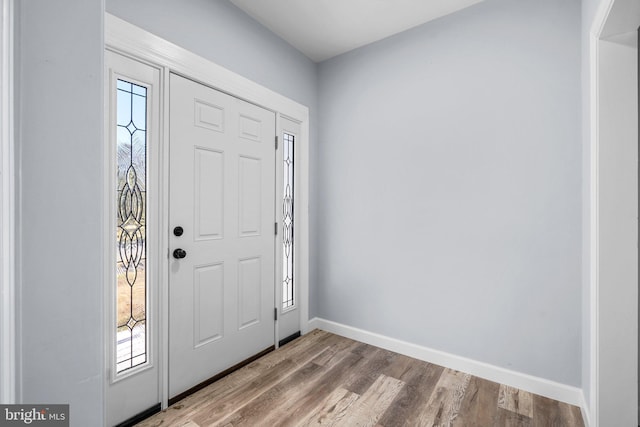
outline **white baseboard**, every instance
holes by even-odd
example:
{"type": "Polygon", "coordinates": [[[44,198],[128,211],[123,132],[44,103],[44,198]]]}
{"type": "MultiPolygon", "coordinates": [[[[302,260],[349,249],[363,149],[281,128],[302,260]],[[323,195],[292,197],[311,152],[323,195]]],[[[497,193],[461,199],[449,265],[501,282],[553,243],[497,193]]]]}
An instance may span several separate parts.
{"type": "Polygon", "coordinates": [[[320,318],[314,318],[309,321],[309,330],[319,329],[385,349],[434,364],[471,374],[478,377],[523,390],[549,398],[581,407],[584,413],[586,407],[584,397],[581,389],[530,375],[506,369],[452,354],[403,341],[342,324],[320,318]]]}
{"type": "Polygon", "coordinates": [[[589,407],[586,400],[583,392],[581,390],[581,400],[580,407],[583,419],[584,425],[586,427],[590,427],[591,423],[589,407]]]}

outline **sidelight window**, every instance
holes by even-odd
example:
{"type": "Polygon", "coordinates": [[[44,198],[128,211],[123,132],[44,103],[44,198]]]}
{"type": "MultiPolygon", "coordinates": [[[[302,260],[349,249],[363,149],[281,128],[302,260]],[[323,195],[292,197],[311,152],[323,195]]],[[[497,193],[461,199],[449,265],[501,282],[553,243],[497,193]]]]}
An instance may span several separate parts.
{"type": "Polygon", "coordinates": [[[282,280],[283,292],[283,309],[294,306],[294,150],[295,136],[285,132],[283,136],[283,158],[284,162],[283,167],[284,186],[283,197],[283,236],[282,240],[283,244],[283,276],[282,280]]]}
{"type": "Polygon", "coordinates": [[[117,83],[117,145],[116,154],[117,158],[116,235],[116,284],[117,289],[116,310],[116,353],[116,367],[118,374],[147,362],[147,276],[146,261],[147,257],[146,236],[147,199],[146,195],[147,155],[147,88],[118,78],[117,83]]]}

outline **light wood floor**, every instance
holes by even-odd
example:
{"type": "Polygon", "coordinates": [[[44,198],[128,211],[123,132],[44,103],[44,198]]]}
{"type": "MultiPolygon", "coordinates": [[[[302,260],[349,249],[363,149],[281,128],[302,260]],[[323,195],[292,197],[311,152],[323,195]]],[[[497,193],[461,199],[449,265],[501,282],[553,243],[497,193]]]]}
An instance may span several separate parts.
{"type": "Polygon", "coordinates": [[[148,427],[167,426],[190,427],[219,426],[306,426],[313,425],[376,426],[584,426],[579,408],[495,383],[321,331],[315,330],[203,389],[139,424],[148,427]]]}

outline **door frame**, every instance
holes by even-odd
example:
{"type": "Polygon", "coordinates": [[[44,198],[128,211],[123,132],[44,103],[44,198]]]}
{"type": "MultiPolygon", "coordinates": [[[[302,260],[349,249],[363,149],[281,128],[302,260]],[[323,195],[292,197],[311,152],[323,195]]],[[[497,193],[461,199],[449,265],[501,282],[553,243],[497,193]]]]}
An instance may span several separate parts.
{"type": "Polygon", "coordinates": [[[638,81],[638,64],[631,61],[638,49],[624,48],[630,37],[636,38],[640,20],[640,7],[636,0],[601,0],[589,30],[589,80],[588,84],[589,108],[588,142],[590,161],[588,168],[589,184],[589,284],[588,309],[590,347],[589,352],[589,383],[582,386],[590,391],[586,414],[587,425],[600,426],[616,424],[637,425],[638,415],[637,385],[638,357],[638,248],[638,158],[637,154],[638,116],[637,92],[631,91],[638,81]]]}
{"type": "MultiPolygon", "coordinates": [[[[276,113],[276,134],[281,135],[283,116],[300,123],[301,132],[296,159],[298,166],[296,200],[297,209],[295,242],[296,268],[294,279],[297,283],[301,334],[308,332],[309,260],[309,224],[308,201],[309,177],[309,111],[307,107],[174,44],[110,14],[105,12],[105,48],[156,66],[162,70],[161,79],[164,83],[162,105],[167,106],[169,92],[168,73],[175,73],[254,104],[276,113]]],[[[169,396],[168,381],[169,329],[168,320],[169,302],[168,297],[169,283],[168,260],[168,231],[159,237],[160,253],[165,254],[160,261],[159,284],[160,364],[161,376],[160,381],[162,409],[167,407],[169,396]]],[[[163,150],[160,157],[161,182],[160,221],[162,230],[168,230],[168,184],[169,110],[163,107],[161,112],[163,122],[161,132],[163,150]]],[[[111,257],[107,254],[104,268],[111,268],[111,257]]],[[[276,346],[278,325],[276,321],[275,335],[276,346]]],[[[275,278],[275,286],[279,286],[279,281],[275,278]]],[[[105,239],[111,238],[111,234],[106,234],[105,239]]]]}
{"type": "Polygon", "coordinates": [[[15,403],[17,390],[16,366],[17,368],[16,311],[15,259],[15,168],[14,139],[14,21],[14,0],[2,0],[0,4],[0,17],[2,24],[0,35],[0,138],[0,221],[2,225],[0,229],[0,254],[1,258],[0,273],[0,343],[1,354],[0,375],[0,403],[15,403]]]}

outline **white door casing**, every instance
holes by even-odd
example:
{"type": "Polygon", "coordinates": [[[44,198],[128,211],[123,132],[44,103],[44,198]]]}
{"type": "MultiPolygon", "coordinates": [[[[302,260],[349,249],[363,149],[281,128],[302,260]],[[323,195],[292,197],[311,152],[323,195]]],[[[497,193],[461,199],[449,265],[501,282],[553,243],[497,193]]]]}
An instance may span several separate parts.
{"type": "Polygon", "coordinates": [[[14,61],[13,56],[13,17],[14,11],[13,0],[1,0],[0,5],[0,17],[2,23],[0,33],[0,188],[1,223],[0,236],[0,388],[0,402],[7,403],[16,403],[16,386],[18,382],[16,377],[17,357],[16,319],[15,258],[15,215],[14,144],[13,87],[14,83],[13,74],[14,61]]]}
{"type": "Polygon", "coordinates": [[[184,234],[170,236],[170,253],[180,249],[186,251],[186,257],[174,256],[170,263],[169,325],[170,333],[169,379],[170,397],[178,395],[234,365],[272,346],[274,334],[274,282],[275,118],[274,113],[182,77],[170,74],[170,228],[182,227],[184,234]]]}

